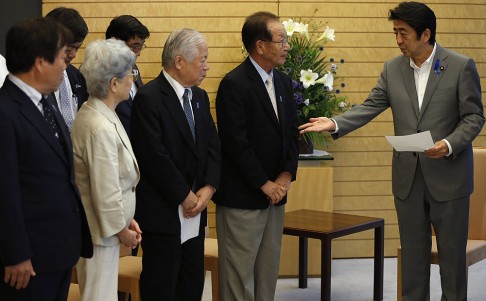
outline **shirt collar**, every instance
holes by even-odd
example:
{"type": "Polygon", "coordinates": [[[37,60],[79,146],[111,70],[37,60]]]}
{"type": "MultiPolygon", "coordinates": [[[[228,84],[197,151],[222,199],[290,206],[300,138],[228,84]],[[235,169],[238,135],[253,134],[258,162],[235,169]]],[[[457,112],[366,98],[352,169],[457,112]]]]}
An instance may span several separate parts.
{"type": "MultiPolygon", "coordinates": [[[[178,82],[173,78],[171,77],[169,73],[164,70],[163,69],[163,73],[165,77],[171,86],[174,90],[179,100],[181,100],[183,96],[185,88],[178,82]]],[[[192,91],[190,88],[186,88],[189,90],[189,96],[188,94],[189,100],[192,99],[192,91]]]]}
{"type": "Polygon", "coordinates": [[[436,43],[434,43],[434,47],[432,52],[431,54],[428,58],[422,65],[421,67],[418,67],[415,63],[411,57],[409,58],[410,62],[410,66],[415,69],[419,69],[423,66],[426,65],[430,65],[435,55],[436,51],[436,43]]]}
{"type": "Polygon", "coordinates": [[[264,70],[256,63],[250,55],[249,57],[251,62],[254,66],[261,77],[264,83],[265,83],[267,79],[271,74],[273,78],[273,67],[270,74],[268,73],[264,70]]]}
{"type": "Polygon", "coordinates": [[[8,78],[33,101],[37,107],[43,95],[38,91],[34,88],[30,86],[19,78],[12,74],[8,74],[8,78]]]}

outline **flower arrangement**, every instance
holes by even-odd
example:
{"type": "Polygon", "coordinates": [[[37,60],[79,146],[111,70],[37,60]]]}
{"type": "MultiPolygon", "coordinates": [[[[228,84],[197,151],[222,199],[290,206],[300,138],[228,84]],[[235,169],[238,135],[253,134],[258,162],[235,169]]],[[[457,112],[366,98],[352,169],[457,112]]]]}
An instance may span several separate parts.
{"type": "MultiPolygon", "coordinates": [[[[337,113],[344,112],[349,105],[346,101],[346,97],[340,96],[340,89],[334,87],[337,76],[338,63],[333,59],[327,60],[324,54],[324,47],[328,41],[335,41],[334,29],[327,27],[319,37],[314,33],[319,31],[324,25],[321,21],[317,24],[310,20],[308,24],[297,22],[290,19],[282,22],[287,32],[290,48],[286,62],[279,69],[289,75],[292,80],[294,91],[294,98],[296,102],[300,124],[308,123],[308,119],[322,116],[331,117],[337,113]]],[[[321,146],[325,147],[328,143],[328,138],[327,134],[319,133],[307,133],[303,135],[304,142],[310,142],[315,146],[321,146]]],[[[342,81],[339,86],[344,89],[345,85],[342,81]]],[[[339,63],[345,63],[342,58],[339,63]]]]}

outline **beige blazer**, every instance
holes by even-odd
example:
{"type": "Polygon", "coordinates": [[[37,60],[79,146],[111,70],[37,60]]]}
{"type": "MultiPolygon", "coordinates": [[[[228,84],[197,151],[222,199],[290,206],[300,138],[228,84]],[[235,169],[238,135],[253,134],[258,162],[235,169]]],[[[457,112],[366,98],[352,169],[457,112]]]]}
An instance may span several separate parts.
{"type": "Polygon", "coordinates": [[[135,210],[135,188],[140,178],[139,168],[128,137],[117,115],[100,100],[90,97],[86,103],[82,106],[77,115],[73,126],[72,135],[74,154],[75,178],[87,216],[92,238],[94,244],[105,246],[114,246],[119,244],[119,240],[116,234],[129,224],[133,218],[135,210]]]}

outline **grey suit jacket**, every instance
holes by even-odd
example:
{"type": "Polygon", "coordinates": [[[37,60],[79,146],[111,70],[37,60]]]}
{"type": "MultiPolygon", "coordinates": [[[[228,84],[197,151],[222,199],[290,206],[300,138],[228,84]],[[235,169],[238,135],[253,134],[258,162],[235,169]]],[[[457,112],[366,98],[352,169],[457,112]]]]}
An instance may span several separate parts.
{"type": "Polygon", "coordinates": [[[480,80],[474,61],[464,56],[441,47],[437,44],[436,52],[433,62],[440,61],[439,74],[435,74],[433,64],[429,76],[421,109],[419,110],[413,70],[410,66],[409,59],[401,55],[386,62],[376,85],[364,103],[354,107],[343,114],[334,118],[339,127],[339,132],[332,135],[336,139],[364,125],[386,109],[391,108],[393,115],[395,135],[407,135],[430,130],[434,142],[445,139],[450,143],[453,152],[451,156],[440,159],[432,159],[421,153],[393,151],[392,174],[393,195],[402,200],[409,195],[418,159],[431,195],[438,201],[447,201],[467,196],[473,192],[473,165],[472,142],[482,129],[485,120],[482,107],[480,80]]]}

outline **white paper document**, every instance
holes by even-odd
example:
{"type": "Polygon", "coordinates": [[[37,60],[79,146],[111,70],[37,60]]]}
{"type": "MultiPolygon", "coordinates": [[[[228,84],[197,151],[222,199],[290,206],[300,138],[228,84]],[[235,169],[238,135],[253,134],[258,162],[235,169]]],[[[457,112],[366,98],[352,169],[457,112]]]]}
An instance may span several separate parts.
{"type": "Polygon", "coordinates": [[[422,152],[435,146],[431,136],[430,131],[421,132],[416,134],[401,136],[384,136],[397,152],[398,151],[422,152]]]}
{"type": "Polygon", "coordinates": [[[304,157],[311,156],[323,156],[330,155],[327,151],[319,150],[313,150],[313,153],[311,154],[300,154],[298,155],[304,157]]]}
{"type": "Polygon", "coordinates": [[[181,244],[190,239],[195,237],[199,234],[199,230],[200,222],[201,215],[199,213],[196,217],[190,218],[185,218],[183,214],[183,209],[182,205],[179,205],[179,215],[181,226],[181,244]]]}

